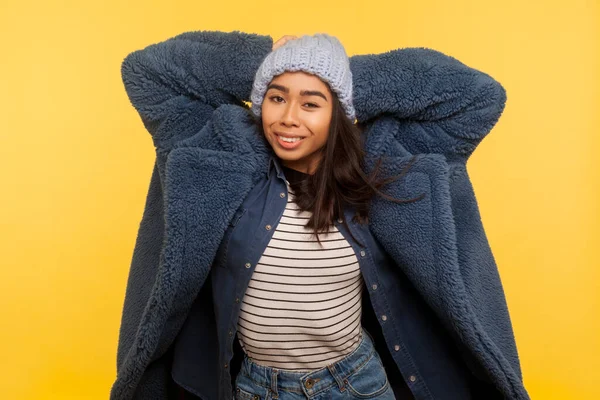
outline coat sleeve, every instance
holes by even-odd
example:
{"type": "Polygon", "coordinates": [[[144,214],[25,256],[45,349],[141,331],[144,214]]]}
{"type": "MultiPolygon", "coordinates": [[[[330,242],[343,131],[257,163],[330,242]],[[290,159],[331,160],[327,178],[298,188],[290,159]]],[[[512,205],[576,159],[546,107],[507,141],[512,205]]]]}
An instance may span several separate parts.
{"type": "MultiPolygon", "coordinates": [[[[513,330],[500,275],[481,220],[479,208],[466,166],[468,159],[479,143],[494,127],[504,110],[507,98],[505,88],[490,76],[438,51],[425,48],[404,48],[384,53],[352,56],[350,62],[353,78],[353,98],[358,122],[365,123],[383,117],[390,117],[394,121],[381,126],[390,129],[372,129],[378,137],[368,136],[372,148],[386,147],[380,152],[403,157],[415,154],[443,154],[449,166],[449,192],[455,229],[458,264],[468,300],[489,338],[486,347],[497,349],[503,355],[494,374],[510,387],[514,398],[529,398],[522,384],[522,373],[513,330]]],[[[479,390],[488,394],[494,392],[491,380],[478,366],[478,354],[472,354],[459,338],[454,337],[461,355],[477,379],[473,384],[479,390]]]]}
{"type": "Polygon", "coordinates": [[[249,101],[254,76],[262,60],[272,49],[272,37],[237,31],[230,32],[212,31],[193,31],[182,33],[164,41],[150,45],[127,55],[121,65],[121,75],[129,100],[140,116],[144,125],[151,135],[155,146],[167,148],[174,143],[199,131],[208,120],[215,108],[225,104],[243,105],[243,101],[249,101]]]}
{"type": "Polygon", "coordinates": [[[443,153],[450,161],[459,160],[466,161],[480,141],[493,128],[503,111],[506,100],[506,92],[502,85],[487,74],[465,65],[456,59],[433,49],[421,48],[402,48],[379,54],[356,55],[349,58],[353,79],[353,99],[358,121],[364,123],[377,117],[385,115],[394,117],[399,124],[396,140],[410,153],[443,153]]]}
{"type": "Polygon", "coordinates": [[[144,212],[139,227],[130,266],[121,320],[117,353],[117,375],[120,371],[135,338],[140,321],[156,280],[165,233],[164,188],[165,177],[164,168],[170,149],[175,142],[200,130],[217,106],[228,103],[238,103],[249,98],[252,82],[261,60],[272,48],[271,37],[237,32],[199,31],[184,33],[162,42],[131,53],[124,60],[121,67],[122,77],[127,95],[151,134],[156,147],[156,158],[147,194],[144,212]]]}

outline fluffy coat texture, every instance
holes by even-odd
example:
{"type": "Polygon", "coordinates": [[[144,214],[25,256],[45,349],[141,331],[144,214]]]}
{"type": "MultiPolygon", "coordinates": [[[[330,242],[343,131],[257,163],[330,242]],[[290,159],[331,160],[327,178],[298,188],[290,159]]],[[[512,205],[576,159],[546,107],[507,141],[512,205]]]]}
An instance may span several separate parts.
{"type": "MultiPolygon", "coordinates": [[[[117,358],[117,377],[111,391],[111,399],[167,399],[170,374],[169,350],[195,298],[206,279],[223,234],[242,201],[268,165],[268,150],[258,136],[244,101],[248,101],[255,71],[272,47],[272,37],[239,32],[191,31],[129,54],[122,63],[122,75],[127,93],[156,146],[156,159],[131,264],[122,317],[117,358]]],[[[395,204],[379,198],[373,199],[370,229],[449,330],[473,372],[494,385],[507,399],[529,399],[523,384],[517,349],[500,277],[481,222],[478,206],[466,167],[467,160],[481,140],[490,132],[504,109],[507,93],[495,79],[433,49],[406,48],[373,55],[350,56],[357,121],[366,123],[366,168],[368,173],[377,157],[385,156],[384,171],[396,175],[414,154],[418,159],[404,178],[389,185],[385,191],[396,198],[414,197],[424,192],[426,196],[415,203],[395,204]]]]}

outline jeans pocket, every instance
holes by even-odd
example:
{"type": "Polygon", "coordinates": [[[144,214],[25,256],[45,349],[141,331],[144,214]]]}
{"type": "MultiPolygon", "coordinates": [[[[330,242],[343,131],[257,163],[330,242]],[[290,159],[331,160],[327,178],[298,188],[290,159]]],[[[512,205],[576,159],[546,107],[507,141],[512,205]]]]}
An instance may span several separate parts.
{"type": "Polygon", "coordinates": [[[390,386],[386,373],[381,360],[376,351],[374,351],[372,357],[359,369],[346,378],[345,382],[350,395],[360,399],[369,399],[374,398],[386,392],[390,386]]]}
{"type": "Polygon", "coordinates": [[[235,385],[234,400],[264,400],[266,397],[267,390],[261,386],[257,385],[250,377],[245,369],[245,364],[242,364],[242,367],[236,378],[235,385]]]}
{"type": "Polygon", "coordinates": [[[238,386],[237,386],[235,390],[235,397],[234,395],[235,400],[261,400],[261,396],[252,393],[243,389],[238,386]]]}

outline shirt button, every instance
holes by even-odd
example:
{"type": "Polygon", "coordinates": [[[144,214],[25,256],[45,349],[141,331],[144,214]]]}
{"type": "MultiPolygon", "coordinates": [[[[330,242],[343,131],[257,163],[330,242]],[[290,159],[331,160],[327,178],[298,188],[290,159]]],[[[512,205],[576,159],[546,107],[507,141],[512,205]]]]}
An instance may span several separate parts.
{"type": "Polygon", "coordinates": [[[411,382],[415,382],[416,380],[416,376],[412,375],[409,377],[409,379],[411,382]]]}
{"type": "Polygon", "coordinates": [[[246,263],[245,266],[245,268],[250,268],[251,266],[251,264],[250,263],[246,263]]]}
{"type": "Polygon", "coordinates": [[[363,250],[361,250],[360,253],[360,255],[364,257],[366,254],[367,253],[363,250]]]}
{"type": "Polygon", "coordinates": [[[240,300],[238,299],[240,298],[236,298],[235,301],[237,303],[239,303],[240,300]]]}
{"type": "Polygon", "coordinates": [[[230,329],[229,334],[230,337],[231,335],[232,337],[233,333],[230,329]]]}
{"type": "Polygon", "coordinates": [[[266,230],[270,230],[271,229],[271,225],[266,225],[265,228],[266,230]]]}
{"type": "Polygon", "coordinates": [[[385,321],[387,320],[387,316],[386,315],[382,315],[381,318],[384,322],[385,321]]]}
{"type": "Polygon", "coordinates": [[[336,221],[339,223],[342,223],[343,222],[342,218],[340,218],[336,221]]]}
{"type": "Polygon", "coordinates": [[[373,290],[376,290],[378,286],[376,285],[378,284],[373,284],[372,286],[373,290]]]}
{"type": "Polygon", "coordinates": [[[228,369],[226,368],[228,368],[228,364],[226,362],[224,365],[224,368],[228,369]]]}
{"type": "Polygon", "coordinates": [[[280,195],[281,198],[284,198],[285,197],[285,193],[283,192],[281,192],[280,195]]]}
{"type": "Polygon", "coordinates": [[[399,351],[400,350],[400,346],[399,345],[395,345],[394,348],[395,351],[399,351]]]}

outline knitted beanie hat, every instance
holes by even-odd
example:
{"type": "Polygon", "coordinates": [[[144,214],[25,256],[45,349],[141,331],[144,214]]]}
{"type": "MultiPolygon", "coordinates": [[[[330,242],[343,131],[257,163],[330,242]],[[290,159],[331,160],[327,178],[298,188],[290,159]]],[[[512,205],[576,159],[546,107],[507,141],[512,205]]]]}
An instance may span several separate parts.
{"type": "Polygon", "coordinates": [[[286,71],[303,71],[317,76],[330,85],[330,89],[336,93],[347,117],[354,123],[355,113],[352,98],[352,75],[347,55],[343,46],[337,38],[324,33],[318,33],[313,35],[304,35],[297,39],[289,40],[266,56],[256,73],[251,93],[252,111],[256,116],[261,116],[261,107],[267,87],[274,77],[286,71]]]}

